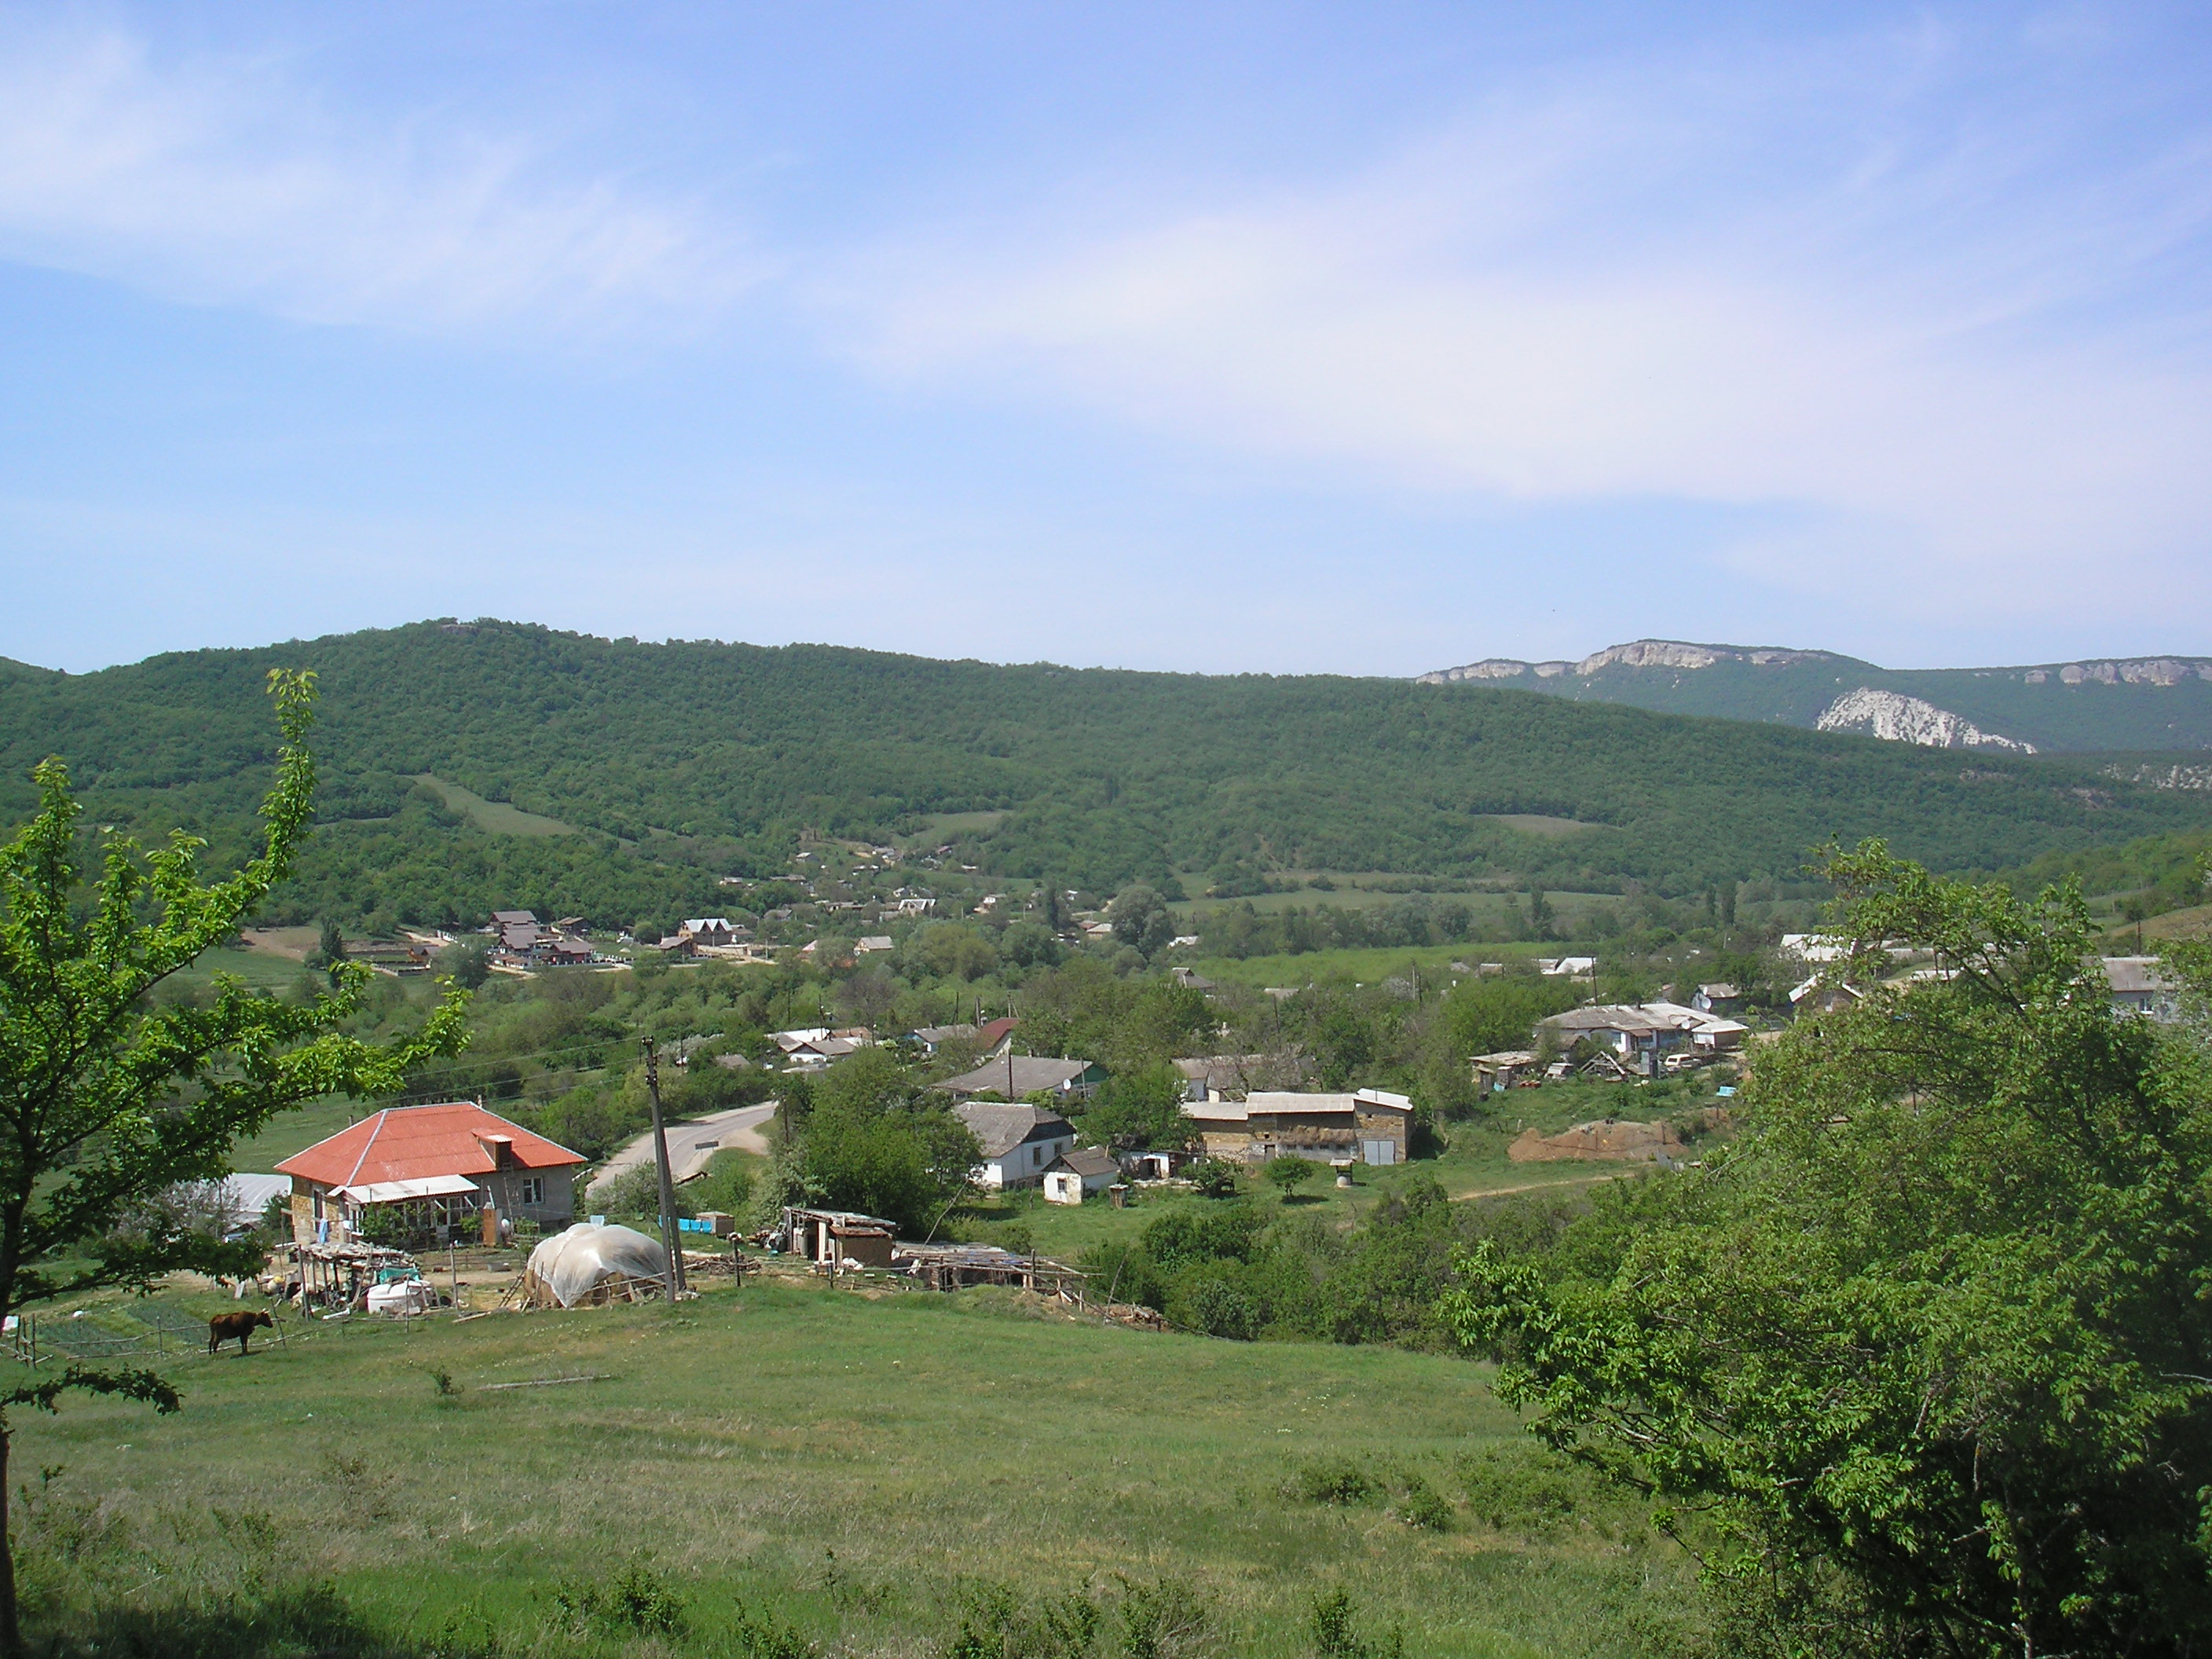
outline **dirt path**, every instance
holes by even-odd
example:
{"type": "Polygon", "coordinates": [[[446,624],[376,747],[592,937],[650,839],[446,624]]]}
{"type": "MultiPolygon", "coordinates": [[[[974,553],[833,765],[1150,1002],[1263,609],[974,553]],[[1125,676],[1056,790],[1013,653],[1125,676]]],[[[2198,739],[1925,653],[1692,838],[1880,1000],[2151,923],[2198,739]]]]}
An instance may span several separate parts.
{"type": "Polygon", "coordinates": [[[1624,1169],[1602,1174],[1589,1175],[1515,1186],[1485,1188],[1449,1194],[1449,1197],[1455,1200],[1510,1195],[1607,1182],[1637,1172],[1632,1170],[1624,1169]]]}

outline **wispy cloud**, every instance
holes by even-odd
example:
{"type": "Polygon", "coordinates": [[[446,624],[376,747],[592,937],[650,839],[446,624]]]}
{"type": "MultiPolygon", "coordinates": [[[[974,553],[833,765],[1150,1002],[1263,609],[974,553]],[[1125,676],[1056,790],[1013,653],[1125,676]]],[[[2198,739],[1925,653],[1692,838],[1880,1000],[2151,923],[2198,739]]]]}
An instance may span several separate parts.
{"type": "Polygon", "coordinates": [[[657,198],[612,174],[578,176],[527,135],[477,131],[420,115],[392,117],[377,127],[326,111],[282,54],[160,58],[143,39],[124,31],[26,24],[20,15],[0,26],[0,257],[127,281],[171,299],[250,305],[302,320],[440,331],[458,327],[610,330],[695,326],[761,277],[764,262],[723,219],[696,202],[657,198]]]}
{"type": "Polygon", "coordinates": [[[1960,119],[1943,83],[1963,71],[1958,44],[1929,30],[1761,61],[1616,64],[1486,104],[1450,130],[1356,176],[1088,234],[1027,222],[980,239],[918,240],[881,252],[833,294],[855,357],[878,373],[1040,399],[1074,398],[1148,428],[1401,486],[1533,499],[1656,496],[1802,511],[1814,529],[1739,547],[1737,562],[1784,586],[1911,582],[1920,596],[2027,613],[2059,603],[2098,606],[2114,589],[2081,592],[2080,562],[2209,598],[2203,528],[2212,519],[2212,369],[2199,318],[2131,303],[2142,274],[2204,235],[2212,211],[2203,134],[2088,173],[2068,153],[2081,135],[1984,109],[1960,119]]]}

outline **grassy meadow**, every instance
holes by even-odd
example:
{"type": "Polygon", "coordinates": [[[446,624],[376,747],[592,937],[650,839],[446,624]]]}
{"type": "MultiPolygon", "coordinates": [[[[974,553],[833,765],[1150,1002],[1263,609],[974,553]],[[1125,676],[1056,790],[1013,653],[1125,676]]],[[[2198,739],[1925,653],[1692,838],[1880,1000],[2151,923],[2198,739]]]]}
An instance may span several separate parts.
{"type": "Polygon", "coordinates": [[[1367,1640],[1401,1626],[1408,1656],[1610,1656],[1661,1650],[1698,1616],[1687,1565],[1637,1514],[1528,1441],[1471,1363],[1376,1348],[1225,1342],[1085,1324],[1000,1292],[888,1293],[727,1281],[688,1304],[288,1329],[288,1345],[161,1361],[186,1400],[177,1414],[72,1398],[55,1417],[18,1414],[19,1536],[34,1626],[57,1652],[228,1653],[256,1617],[280,1649],[332,1653],[804,1655],[974,1652],[1309,1654],[1315,1598],[1343,1588],[1367,1640]],[[988,1626],[993,1587],[1012,1587],[1000,1608],[1076,1595],[1104,1614],[1091,1644],[955,1646],[963,1618],[988,1626]],[[1202,1608],[1209,1641],[1146,1647],[1145,1619],[1165,1604],[1202,1608]],[[616,1612],[574,1613],[585,1586],[602,1593],[629,1575],[616,1612]],[[680,1604],[679,1631],[651,1632],[664,1594],[680,1604]],[[775,1645],[764,1617],[799,1641],[775,1645]]]}
{"type": "Polygon", "coordinates": [[[414,775],[410,781],[428,787],[439,796],[449,810],[464,817],[477,829],[489,834],[536,836],[576,834],[574,828],[559,819],[525,811],[508,802],[488,799],[462,787],[428,774],[414,775]]]}

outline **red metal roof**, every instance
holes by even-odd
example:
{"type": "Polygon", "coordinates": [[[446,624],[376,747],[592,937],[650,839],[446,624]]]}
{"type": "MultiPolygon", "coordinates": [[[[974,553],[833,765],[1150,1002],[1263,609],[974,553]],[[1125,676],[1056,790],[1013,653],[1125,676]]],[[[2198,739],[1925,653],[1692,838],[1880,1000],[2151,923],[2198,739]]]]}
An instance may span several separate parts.
{"type": "Polygon", "coordinates": [[[515,1164],[532,1170],[584,1164],[586,1158],[469,1102],[402,1108],[388,1108],[275,1165],[277,1171],[332,1187],[412,1180],[438,1176],[489,1174],[496,1166],[491,1152],[477,1137],[505,1137],[511,1142],[515,1164]]]}

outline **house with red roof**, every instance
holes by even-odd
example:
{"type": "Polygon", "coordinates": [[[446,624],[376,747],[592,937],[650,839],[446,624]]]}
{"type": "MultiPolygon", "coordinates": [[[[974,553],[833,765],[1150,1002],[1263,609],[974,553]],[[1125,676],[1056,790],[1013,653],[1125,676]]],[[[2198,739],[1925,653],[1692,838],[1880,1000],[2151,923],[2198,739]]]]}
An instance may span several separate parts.
{"type": "Polygon", "coordinates": [[[276,1165],[291,1182],[291,1208],[295,1239],[301,1243],[338,1243],[360,1235],[376,1212],[380,1233],[401,1231],[436,1243],[489,1235],[484,1215],[491,1211],[498,1224],[525,1218],[546,1228],[564,1227],[573,1219],[574,1174],[586,1158],[471,1102],[386,1108],[276,1165]]]}

